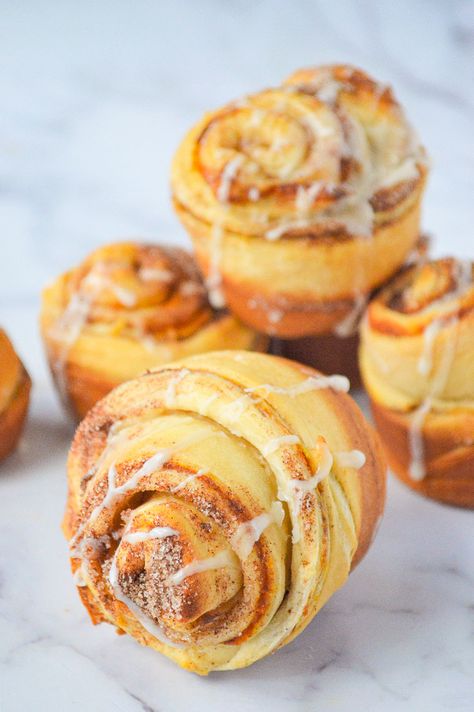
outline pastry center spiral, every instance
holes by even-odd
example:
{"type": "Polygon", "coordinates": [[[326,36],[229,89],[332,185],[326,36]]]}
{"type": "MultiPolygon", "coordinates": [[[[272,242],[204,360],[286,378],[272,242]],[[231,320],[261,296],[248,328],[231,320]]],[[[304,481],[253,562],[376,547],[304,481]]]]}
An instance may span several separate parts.
{"type": "Polygon", "coordinates": [[[199,142],[199,160],[203,174],[220,202],[238,202],[245,199],[253,201],[275,192],[294,198],[298,186],[307,187],[317,181],[335,186],[341,179],[341,162],[344,151],[344,133],[338,118],[331,109],[316,99],[303,94],[297,95],[284,90],[270,90],[244,100],[243,105],[234,105],[217,115],[202,133],[199,142]]]}
{"type": "Polygon", "coordinates": [[[193,630],[203,625],[205,615],[218,611],[238,594],[242,584],[242,576],[238,559],[212,521],[205,517],[192,505],[174,500],[168,496],[155,496],[143,505],[134,510],[129,518],[114,556],[108,579],[113,587],[134,602],[142,612],[156,623],[188,640],[193,640],[193,630]]]}
{"type": "Polygon", "coordinates": [[[140,337],[148,334],[176,338],[188,336],[213,318],[213,313],[208,303],[201,278],[190,256],[182,250],[151,245],[140,245],[133,243],[118,243],[97,250],[77,269],[68,274],[64,286],[64,298],[63,312],[58,322],[59,330],[73,341],[85,325],[103,331],[140,337]]]}
{"type": "Polygon", "coordinates": [[[428,263],[412,270],[390,297],[388,305],[391,309],[404,314],[412,314],[420,311],[445,299],[449,298],[454,301],[463,296],[466,291],[472,284],[472,272],[470,263],[457,262],[453,259],[444,259],[428,263]]]}
{"type": "Polygon", "coordinates": [[[95,261],[81,283],[81,289],[84,295],[89,298],[97,305],[109,307],[125,308],[146,307],[162,303],[167,297],[174,284],[175,276],[168,262],[162,258],[155,261],[153,266],[146,267],[143,263],[133,260],[128,261],[116,259],[110,259],[102,261],[95,261]]]}

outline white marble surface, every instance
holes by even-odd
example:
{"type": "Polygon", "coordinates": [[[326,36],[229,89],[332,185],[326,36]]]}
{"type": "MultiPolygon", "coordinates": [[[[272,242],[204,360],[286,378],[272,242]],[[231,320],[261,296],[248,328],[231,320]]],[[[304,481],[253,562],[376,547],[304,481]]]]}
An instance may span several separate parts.
{"type": "Polygon", "coordinates": [[[425,204],[425,226],[436,235],[435,252],[472,256],[474,148],[472,140],[474,43],[474,5],[469,2],[259,2],[247,0],[232,2],[43,2],[4,3],[0,30],[0,321],[9,330],[35,381],[32,408],[22,447],[0,470],[0,675],[0,708],[6,712],[47,709],[136,712],[231,711],[375,710],[458,711],[474,709],[473,649],[474,583],[473,514],[422,500],[391,479],[386,514],[372,552],[302,636],[278,654],[244,671],[199,678],[176,669],[169,661],[102,626],[94,629],[88,622],[68,572],[67,551],[59,529],[65,494],[64,467],[71,431],[60,412],[48,378],[37,333],[38,291],[45,282],[97,245],[120,236],[139,235],[160,240],[185,242],[168,202],[168,169],[172,152],[184,129],[206,109],[247,91],[275,83],[299,65],[336,60],[354,62],[393,84],[433,157],[433,171],[425,204]]]}

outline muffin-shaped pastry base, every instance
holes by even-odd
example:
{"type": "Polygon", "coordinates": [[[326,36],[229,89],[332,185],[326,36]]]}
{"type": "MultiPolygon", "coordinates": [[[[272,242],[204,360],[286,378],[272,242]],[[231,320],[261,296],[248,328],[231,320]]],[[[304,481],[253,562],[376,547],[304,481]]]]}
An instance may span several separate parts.
{"type": "Polygon", "coordinates": [[[21,434],[28,407],[31,382],[29,376],[4,331],[0,329],[0,461],[9,455],[14,449],[21,434]]]}

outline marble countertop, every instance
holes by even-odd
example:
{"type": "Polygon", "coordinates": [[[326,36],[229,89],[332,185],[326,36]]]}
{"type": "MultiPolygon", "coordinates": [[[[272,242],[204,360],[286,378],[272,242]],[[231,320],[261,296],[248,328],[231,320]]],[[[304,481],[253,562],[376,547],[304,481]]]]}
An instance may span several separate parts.
{"type": "Polygon", "coordinates": [[[172,152],[184,131],[204,110],[246,92],[275,83],[298,66],[337,60],[356,63],[393,85],[432,156],[433,168],[424,208],[426,228],[435,235],[434,253],[472,257],[474,147],[472,142],[474,42],[474,5],[470,2],[329,2],[211,1],[171,3],[29,1],[4,7],[0,27],[0,323],[8,330],[35,381],[30,416],[19,451],[0,467],[0,708],[6,712],[49,709],[134,712],[255,711],[267,707],[275,712],[373,710],[431,712],[474,708],[473,585],[474,581],[473,514],[421,499],[390,478],[386,514],[370,554],[301,636],[280,652],[246,670],[200,678],[176,668],[171,662],[106,626],[91,627],[69,574],[66,546],[59,528],[65,497],[65,461],[72,430],[60,410],[47,373],[37,329],[38,293],[44,283],[101,243],[129,235],[182,243],[186,242],[169,206],[168,173],[172,152]]]}

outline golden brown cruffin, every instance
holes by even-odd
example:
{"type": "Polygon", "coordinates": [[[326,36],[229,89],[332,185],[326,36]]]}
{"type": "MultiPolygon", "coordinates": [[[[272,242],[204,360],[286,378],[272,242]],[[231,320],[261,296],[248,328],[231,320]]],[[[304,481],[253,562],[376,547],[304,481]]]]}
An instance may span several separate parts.
{"type": "Polygon", "coordinates": [[[54,379],[63,400],[78,418],[82,418],[91,406],[117,385],[157,365],[200,352],[225,348],[265,350],[267,338],[257,334],[228,313],[214,310],[209,304],[203,283],[192,256],[182,249],[134,242],[122,242],[101,247],[88,256],[82,264],[61,276],[44,290],[41,314],[41,329],[54,379]]]}
{"type": "Polygon", "coordinates": [[[4,330],[0,328],[0,461],[12,452],[16,445],[21,433],[28,408],[31,385],[31,381],[29,376],[4,330]]]}
{"type": "Polygon", "coordinates": [[[79,593],[95,624],[105,620],[192,671],[202,674],[247,666],[286,644],[302,631],[332,594],[344,583],[351,569],[368,550],[384,506],[385,466],[376,434],[346,392],[349,384],[343,376],[327,377],[289,360],[257,353],[224,351],[195,356],[160,368],[118,387],[90,411],[77,430],[68,459],[69,494],[63,527],[71,548],[71,563],[79,593]]]}
{"type": "Polygon", "coordinates": [[[400,479],[420,493],[447,503],[467,507],[474,507],[474,287],[472,262],[446,258],[409,268],[391,283],[370,303],[361,331],[360,364],[362,376],[371,401],[374,417],[391,466],[400,479]]]}
{"type": "Polygon", "coordinates": [[[346,331],[372,290],[383,283],[399,269],[416,242],[419,233],[420,205],[427,174],[426,158],[390,89],[350,66],[336,65],[297,72],[282,86],[251,95],[204,116],[188,133],[175,154],[172,169],[172,191],[176,212],[193,239],[199,263],[206,274],[212,300],[219,305],[225,302],[243,322],[268,334],[289,338],[346,331]]]}

